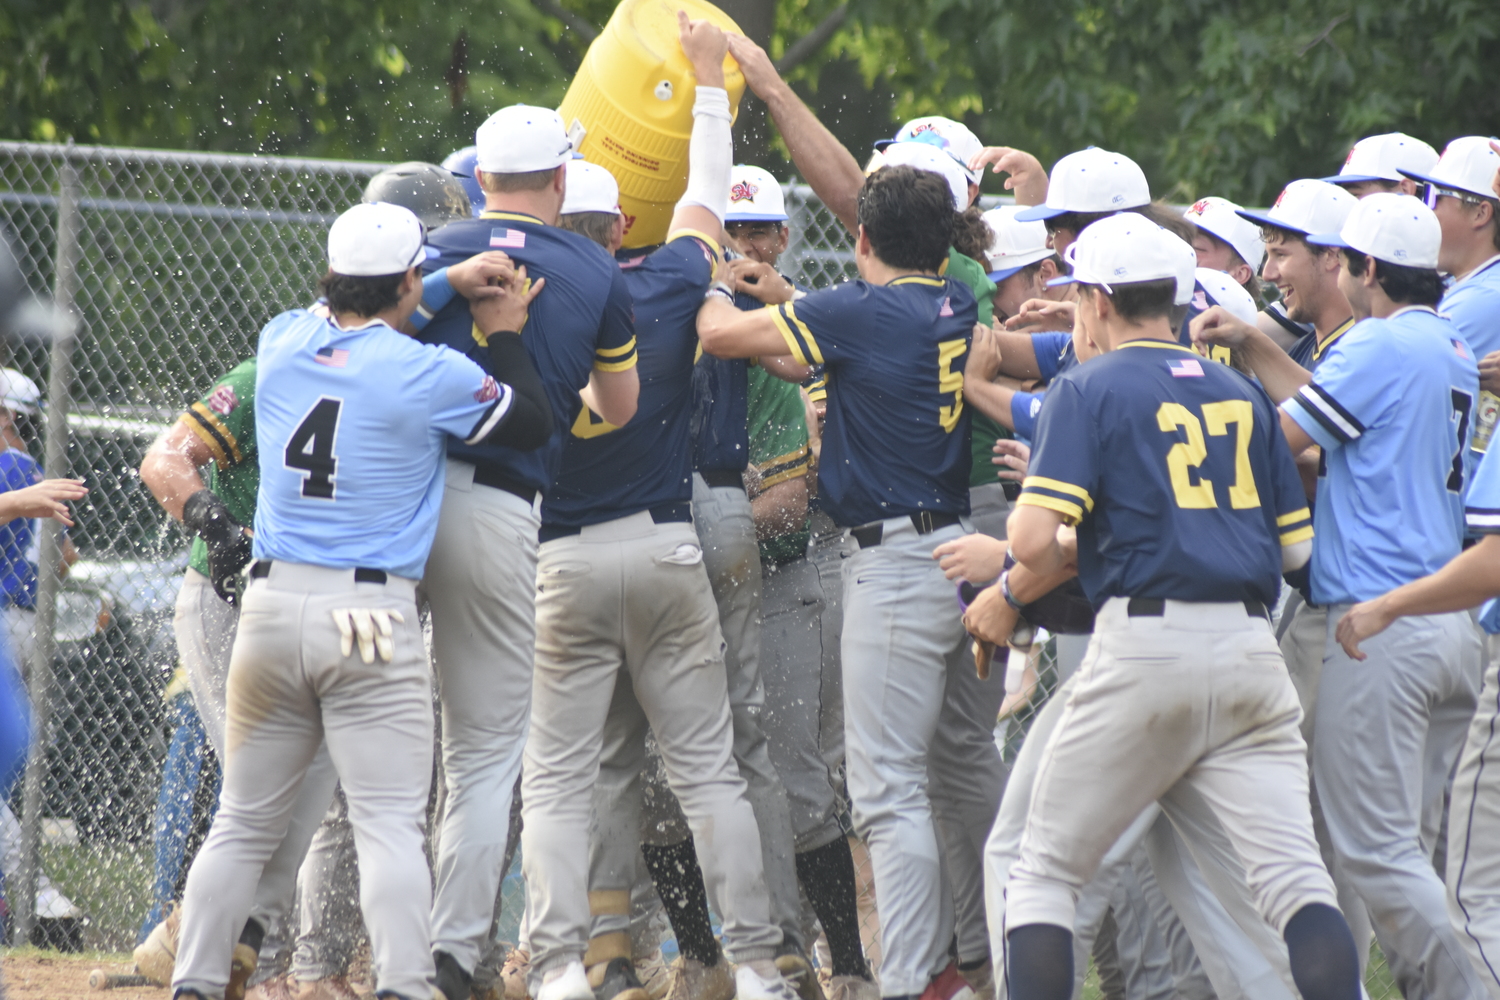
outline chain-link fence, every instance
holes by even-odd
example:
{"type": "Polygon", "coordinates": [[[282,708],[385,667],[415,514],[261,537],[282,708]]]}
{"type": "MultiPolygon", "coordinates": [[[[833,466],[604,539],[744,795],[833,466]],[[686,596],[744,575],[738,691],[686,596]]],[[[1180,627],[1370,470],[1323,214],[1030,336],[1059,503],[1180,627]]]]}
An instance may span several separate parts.
{"type": "MultiPolygon", "coordinates": [[[[216,795],[218,766],[174,676],[177,657],[171,629],[172,608],[186,559],[187,538],[150,495],[137,474],[147,446],[214,379],[252,353],[258,330],[271,315],[311,300],[324,261],[327,225],[358,198],[377,164],[0,143],[0,222],[13,240],[28,283],[37,293],[69,293],[78,321],[71,377],[51,415],[67,410],[65,466],[47,472],[82,476],[90,489],[62,550],[71,563],[49,614],[30,609],[40,545],[0,530],[0,557],[15,571],[3,578],[11,642],[39,700],[52,706],[33,766],[35,815],[21,811],[21,792],[0,808],[0,853],[12,923],[39,943],[120,951],[134,945],[157,899],[178,896],[185,872],[157,861],[153,834],[170,833],[192,846],[204,834],[216,795]],[[33,670],[36,620],[52,617],[55,642],[49,672],[33,670]],[[35,912],[25,912],[16,888],[34,878],[39,889],[35,912]],[[29,873],[23,823],[34,841],[37,870],[29,873]]],[[[782,270],[806,285],[819,288],[855,274],[849,234],[806,187],[787,186],[793,236],[782,270]]],[[[22,340],[0,347],[0,361],[46,387],[59,357],[55,344],[22,340]]],[[[40,418],[0,428],[5,447],[43,456],[48,422],[40,418]]],[[[1031,718],[1026,710],[1002,723],[1001,739],[1012,758],[1031,718]]],[[[520,909],[519,877],[508,878],[502,935],[513,932],[520,909]]],[[[1043,657],[1036,703],[1056,684],[1050,657],[1043,657]]],[[[867,931],[874,932],[873,907],[861,907],[867,931]]]]}

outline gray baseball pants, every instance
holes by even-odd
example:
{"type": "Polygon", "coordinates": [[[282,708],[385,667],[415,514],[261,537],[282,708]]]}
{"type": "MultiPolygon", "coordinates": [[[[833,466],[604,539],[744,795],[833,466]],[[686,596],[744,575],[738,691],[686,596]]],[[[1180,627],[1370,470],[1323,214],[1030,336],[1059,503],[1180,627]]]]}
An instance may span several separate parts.
{"type": "Polygon", "coordinates": [[[435,893],[433,915],[433,948],[450,953],[467,972],[475,971],[491,927],[504,865],[512,800],[528,732],[535,633],[535,600],[538,518],[531,505],[507,491],[474,483],[474,464],[450,459],[447,463],[443,504],[423,583],[432,616],[432,642],[442,718],[443,777],[446,793],[440,828],[435,833],[435,893]]]}
{"type": "MultiPolygon", "coordinates": [[[[276,955],[294,934],[290,918],[301,867],[336,870],[337,839],[324,836],[316,853],[310,849],[327,814],[339,779],[326,747],[319,747],[296,794],[287,832],[263,868],[249,914],[266,930],[256,981],[276,972],[276,955]]],[[[227,760],[226,725],[227,681],[240,611],[219,598],[207,577],[190,568],[185,573],[174,613],[174,634],[195,704],[209,739],[221,763],[227,760]]],[[[352,884],[331,875],[324,876],[340,892],[351,891],[352,884]]]]}
{"type": "Polygon", "coordinates": [[[416,582],[391,576],[386,583],[355,583],[353,571],[275,562],[267,578],[254,580],[246,590],[228,678],[225,777],[219,810],[212,829],[189,874],[174,989],[193,989],[214,1000],[223,996],[234,945],[248,913],[263,868],[285,836],[308,768],[325,745],[344,787],[361,868],[361,903],[370,935],[377,988],[413,1000],[430,995],[430,879],[422,846],[432,762],[432,719],[430,678],[414,596],[416,582]],[[357,650],[344,657],[332,610],[351,607],[387,609],[401,614],[405,623],[395,623],[393,660],[363,664],[357,650]]]}
{"type": "Polygon", "coordinates": [[[994,711],[978,719],[969,679],[975,675],[954,589],[931,554],[934,546],[967,533],[967,523],[920,535],[908,517],[884,520],[882,544],[857,550],[844,562],[844,623],[842,643],[848,781],[856,827],[866,840],[872,861],[883,948],[880,977],[883,995],[919,994],[946,964],[956,918],[947,865],[964,863],[965,848],[972,846],[972,879],[980,877],[979,849],[994,817],[973,806],[980,797],[997,796],[1006,776],[993,737],[994,711]],[[944,829],[940,850],[939,819],[944,829]]]}
{"type": "Polygon", "coordinates": [[[808,559],[817,567],[825,602],[820,624],[822,639],[821,689],[823,693],[819,740],[822,753],[838,791],[845,766],[844,709],[841,641],[843,620],[843,563],[857,548],[857,544],[825,514],[815,511],[809,517],[810,533],[808,559]]]}
{"type": "Polygon", "coordinates": [[[1386,631],[1361,643],[1366,661],[1351,660],[1334,638],[1336,626],[1351,605],[1328,607],[1325,653],[1318,693],[1311,764],[1336,859],[1364,901],[1396,984],[1406,996],[1443,1000],[1479,997],[1485,991],[1449,918],[1444,883],[1432,866],[1439,817],[1431,807],[1457,758],[1476,705],[1482,653],[1479,635],[1468,612],[1397,619],[1386,631]]]}
{"type": "Polygon", "coordinates": [[[1495,838],[1500,829],[1500,654],[1500,640],[1490,635],[1487,644],[1487,666],[1477,708],[1455,774],[1449,821],[1449,848],[1447,866],[1448,910],[1476,972],[1494,1000],[1500,1000],[1500,852],[1495,849],[1495,838]]]}
{"type": "Polygon", "coordinates": [[[646,723],[657,738],[669,780],[694,836],[710,900],[723,918],[723,944],[731,962],[772,958],[783,937],[771,920],[758,826],[736,763],[722,639],[698,537],[691,523],[655,523],[647,512],[584,528],[578,535],[551,540],[541,546],[537,574],[537,636],[531,724],[523,774],[523,862],[528,891],[533,990],[546,972],[583,957],[591,928],[590,891],[631,891],[640,829],[607,831],[601,842],[621,850],[618,880],[590,883],[590,826],[596,776],[618,762],[601,758],[603,748],[631,748],[644,741],[646,723]],[[635,714],[614,692],[626,677],[641,713],[635,714]]]}

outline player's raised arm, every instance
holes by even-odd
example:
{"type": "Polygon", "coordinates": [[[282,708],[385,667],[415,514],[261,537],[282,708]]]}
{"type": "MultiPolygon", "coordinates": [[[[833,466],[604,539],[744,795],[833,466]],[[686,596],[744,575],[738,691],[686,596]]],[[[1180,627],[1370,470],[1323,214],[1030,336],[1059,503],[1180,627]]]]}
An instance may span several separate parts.
{"type": "Polygon", "coordinates": [[[731,125],[732,117],[723,69],[727,48],[726,36],[719,27],[705,20],[689,20],[685,12],[678,11],[681,46],[693,67],[696,81],[693,127],[689,144],[689,174],[686,190],[675,208],[669,227],[669,237],[686,232],[704,235],[716,246],[722,242],[723,214],[727,203],[732,156],[731,125]]]}

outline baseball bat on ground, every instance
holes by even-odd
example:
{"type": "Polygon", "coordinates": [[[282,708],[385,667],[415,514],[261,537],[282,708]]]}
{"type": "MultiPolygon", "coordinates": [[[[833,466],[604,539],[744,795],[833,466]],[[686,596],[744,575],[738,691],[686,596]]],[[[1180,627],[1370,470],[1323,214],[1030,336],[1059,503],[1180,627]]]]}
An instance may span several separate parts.
{"type": "Polygon", "coordinates": [[[136,974],[110,974],[101,969],[95,969],[89,974],[88,985],[91,990],[99,991],[119,988],[140,987],[154,985],[148,977],[136,974]]]}

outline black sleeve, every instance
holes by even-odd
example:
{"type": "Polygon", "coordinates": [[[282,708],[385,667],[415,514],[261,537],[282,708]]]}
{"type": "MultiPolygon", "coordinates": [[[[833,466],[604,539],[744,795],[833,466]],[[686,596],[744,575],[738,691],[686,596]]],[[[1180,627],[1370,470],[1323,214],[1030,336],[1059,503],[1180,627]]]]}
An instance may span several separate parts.
{"type": "Polygon", "coordinates": [[[552,434],[554,424],[552,410],[538,373],[518,334],[503,331],[488,335],[488,342],[491,370],[496,380],[509,384],[515,394],[509,411],[478,443],[498,444],[526,451],[535,450],[547,442],[552,434]]]}

